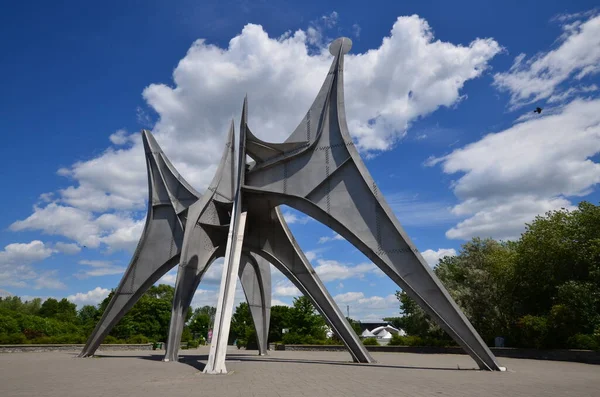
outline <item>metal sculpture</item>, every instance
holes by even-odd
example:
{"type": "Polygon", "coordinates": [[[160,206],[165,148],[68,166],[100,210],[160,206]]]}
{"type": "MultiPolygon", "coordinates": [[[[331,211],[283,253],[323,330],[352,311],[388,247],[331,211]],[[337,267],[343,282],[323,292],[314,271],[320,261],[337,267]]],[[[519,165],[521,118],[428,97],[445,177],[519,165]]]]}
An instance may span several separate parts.
{"type": "Polygon", "coordinates": [[[258,337],[259,354],[266,354],[270,311],[271,288],[269,262],[282,272],[314,305],[346,346],[355,362],[374,362],[327,291],[291,234],[278,207],[284,204],[301,211],[331,228],[360,250],[428,313],[477,363],[482,370],[502,370],[492,353],[438,280],[402,228],[361,160],[347,129],[344,106],[343,73],[344,55],[352,48],[349,38],[338,38],[329,48],[334,58],[328,74],[314,102],[298,126],[284,143],[271,143],[260,140],[250,130],[247,123],[248,102],[244,100],[236,162],[233,122],[230,128],[227,144],[215,177],[204,195],[199,194],[177,173],[148,130],[143,132],[149,179],[149,209],[145,229],[132,260],[101,320],[90,337],[80,356],[92,355],[108,332],[147,289],[179,262],[165,361],[176,361],[186,312],[191,303],[195,291],[208,267],[216,258],[225,257],[209,357],[204,373],[226,373],[225,358],[236,284],[239,277],[251,310],[258,337]],[[255,161],[246,164],[247,154],[255,161]]]}

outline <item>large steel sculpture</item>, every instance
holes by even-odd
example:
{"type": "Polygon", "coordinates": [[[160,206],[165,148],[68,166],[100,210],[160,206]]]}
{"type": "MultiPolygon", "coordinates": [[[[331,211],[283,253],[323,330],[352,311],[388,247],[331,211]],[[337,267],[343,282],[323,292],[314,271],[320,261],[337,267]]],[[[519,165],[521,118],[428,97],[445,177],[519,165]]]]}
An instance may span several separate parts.
{"type": "Polygon", "coordinates": [[[501,370],[494,356],[441,284],[405,233],[361,160],[347,129],[344,106],[343,75],[344,55],[351,49],[351,40],[340,37],[329,46],[334,59],[324,83],[314,102],[299,125],[284,143],[271,143],[260,140],[250,130],[247,123],[248,103],[244,99],[237,154],[235,148],[233,123],[230,128],[226,148],[214,179],[204,195],[199,194],[180,176],[164,154],[150,132],[143,131],[149,182],[149,209],[145,228],[132,260],[101,320],[79,356],[93,355],[103,339],[146,290],[179,263],[165,361],[176,361],[186,312],[205,271],[216,258],[225,257],[209,358],[204,371],[208,373],[226,373],[225,358],[235,290],[238,276],[250,306],[258,337],[259,354],[266,354],[270,311],[271,287],[269,263],[275,266],[304,294],[308,297],[347,347],[355,362],[374,362],[327,291],[291,234],[278,207],[288,205],[323,223],[342,236],[362,252],[425,310],[477,363],[482,370],[501,370]],[[246,155],[255,161],[247,164],[246,155]]]}

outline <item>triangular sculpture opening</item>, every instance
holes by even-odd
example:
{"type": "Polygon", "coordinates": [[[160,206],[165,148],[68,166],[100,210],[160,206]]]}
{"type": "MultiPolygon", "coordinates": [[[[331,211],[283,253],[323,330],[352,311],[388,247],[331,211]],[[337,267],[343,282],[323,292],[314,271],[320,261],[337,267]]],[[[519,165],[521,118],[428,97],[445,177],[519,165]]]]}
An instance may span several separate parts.
{"type": "Polygon", "coordinates": [[[314,102],[296,129],[284,143],[269,143],[256,138],[247,125],[248,104],[245,98],[241,120],[239,146],[236,154],[233,123],[230,128],[225,149],[215,177],[205,193],[200,195],[179,175],[149,131],[142,131],[147,163],[149,186],[149,206],[145,228],[132,260],[103,315],[79,356],[92,356],[106,335],[148,288],[179,263],[165,361],[176,361],[186,313],[201,279],[212,262],[219,257],[225,258],[209,358],[204,373],[226,373],[225,357],[237,278],[241,281],[257,331],[259,354],[266,354],[271,302],[271,279],[269,263],[282,272],[314,305],[346,346],[355,362],[369,363],[374,361],[326,289],[293,237],[278,207],[288,205],[329,226],[362,252],[416,302],[485,370],[502,370],[494,356],[426,263],[397,220],[359,156],[347,128],[344,105],[343,76],[344,55],[352,48],[350,38],[339,38],[331,44],[330,51],[334,58],[324,83],[314,102]],[[255,161],[246,165],[246,154],[255,161]]]}

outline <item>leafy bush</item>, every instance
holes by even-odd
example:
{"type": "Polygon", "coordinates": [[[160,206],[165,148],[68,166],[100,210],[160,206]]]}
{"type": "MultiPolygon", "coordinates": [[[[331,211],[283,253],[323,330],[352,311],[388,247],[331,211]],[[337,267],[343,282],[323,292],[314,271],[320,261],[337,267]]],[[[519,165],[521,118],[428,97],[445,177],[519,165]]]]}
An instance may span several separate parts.
{"type": "Polygon", "coordinates": [[[432,347],[441,347],[452,346],[455,344],[453,342],[441,339],[430,337],[408,336],[402,336],[398,334],[393,334],[391,339],[388,345],[397,346],[409,346],[432,347]]]}
{"type": "Polygon", "coordinates": [[[541,348],[545,347],[547,336],[548,338],[548,322],[546,317],[527,315],[520,318],[517,323],[518,333],[518,343],[522,346],[541,348]]]}
{"type": "Polygon", "coordinates": [[[4,333],[0,334],[0,344],[23,344],[28,343],[27,339],[26,338],[22,333],[18,333],[8,334],[4,333]]]}
{"type": "Polygon", "coordinates": [[[367,338],[362,341],[364,346],[375,346],[379,345],[379,344],[376,338],[367,338]]]}
{"type": "Polygon", "coordinates": [[[149,338],[143,335],[139,335],[139,334],[132,337],[127,340],[127,343],[136,344],[141,344],[148,343],[150,342],[149,338]]]}
{"type": "Polygon", "coordinates": [[[594,335],[576,334],[568,339],[567,346],[572,349],[596,350],[600,350],[600,344],[598,343],[598,339],[594,335]]]}
{"type": "Polygon", "coordinates": [[[125,342],[122,340],[118,339],[111,335],[107,335],[109,336],[106,336],[103,342],[105,344],[122,344],[125,342]]]}
{"type": "Polygon", "coordinates": [[[20,328],[17,320],[16,320],[7,312],[5,313],[0,313],[0,334],[11,334],[20,332],[20,328]]]}
{"type": "Polygon", "coordinates": [[[188,343],[188,348],[193,349],[194,349],[198,348],[199,344],[200,343],[196,340],[190,340],[188,343]]]}

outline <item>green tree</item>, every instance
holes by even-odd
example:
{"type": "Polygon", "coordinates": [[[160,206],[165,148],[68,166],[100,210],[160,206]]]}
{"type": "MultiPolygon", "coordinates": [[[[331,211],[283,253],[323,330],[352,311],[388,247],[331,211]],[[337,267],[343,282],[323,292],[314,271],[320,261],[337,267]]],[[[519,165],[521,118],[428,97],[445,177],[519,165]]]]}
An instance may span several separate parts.
{"type": "Polygon", "coordinates": [[[514,289],[514,276],[516,260],[516,244],[511,242],[498,242],[494,240],[475,238],[462,246],[458,256],[442,258],[439,264],[434,271],[459,306],[486,342],[491,345],[496,336],[506,336],[510,329],[513,319],[513,310],[510,298],[514,289]]]}
{"type": "Polygon", "coordinates": [[[290,312],[290,332],[282,337],[285,343],[314,343],[318,341],[322,341],[326,339],[326,329],[325,322],[322,316],[316,313],[313,305],[309,298],[302,296],[294,299],[293,306],[290,312]]]}
{"type": "Polygon", "coordinates": [[[396,296],[400,303],[400,311],[403,316],[399,318],[397,323],[401,329],[402,329],[409,335],[424,337],[429,336],[435,326],[434,324],[422,309],[418,305],[415,301],[408,296],[404,291],[397,291],[396,296]]]}
{"type": "Polygon", "coordinates": [[[575,211],[562,210],[549,212],[544,216],[538,216],[532,223],[528,225],[519,242],[518,247],[517,265],[515,269],[515,308],[518,315],[546,315],[553,305],[559,287],[569,281],[589,281],[598,288],[600,287],[600,226],[600,207],[582,201],[575,211]]]}
{"type": "Polygon", "coordinates": [[[268,340],[270,343],[277,342],[281,342],[283,338],[282,330],[285,329],[290,328],[290,324],[291,308],[287,306],[276,305],[271,307],[270,327],[268,340]]]}
{"type": "Polygon", "coordinates": [[[38,315],[41,308],[42,302],[41,298],[35,298],[30,301],[28,301],[24,302],[21,309],[25,313],[33,315],[38,315]]]}
{"type": "Polygon", "coordinates": [[[254,325],[249,306],[246,302],[241,302],[232,316],[232,318],[229,341],[232,342],[237,339],[238,345],[240,347],[245,347],[248,349],[257,349],[257,336],[254,325]]]}
{"type": "Polygon", "coordinates": [[[52,298],[47,298],[43,303],[39,311],[39,315],[43,317],[50,318],[54,317],[59,311],[58,305],[58,301],[56,299],[52,298]]]}
{"type": "MultiPolygon", "coordinates": [[[[161,285],[157,286],[152,286],[148,290],[119,322],[109,334],[117,339],[126,340],[136,336],[141,335],[154,341],[164,341],[167,339],[170,321],[174,288],[168,285],[161,285]]],[[[100,305],[100,316],[108,305],[113,295],[112,291],[107,298],[100,305]]],[[[191,315],[191,311],[188,311],[186,321],[191,315]]]]}
{"type": "Polygon", "coordinates": [[[191,334],[206,339],[210,328],[212,326],[212,322],[216,313],[216,308],[209,306],[203,306],[205,307],[196,308],[188,324],[191,334]]]}

